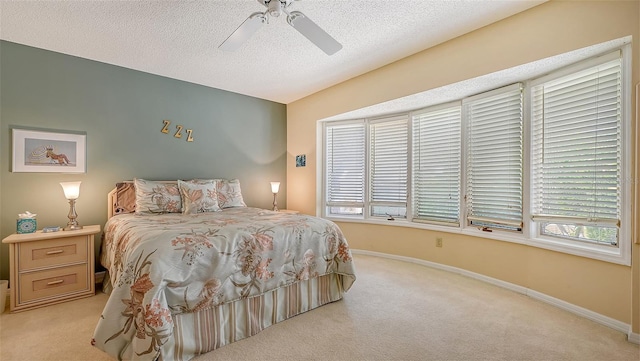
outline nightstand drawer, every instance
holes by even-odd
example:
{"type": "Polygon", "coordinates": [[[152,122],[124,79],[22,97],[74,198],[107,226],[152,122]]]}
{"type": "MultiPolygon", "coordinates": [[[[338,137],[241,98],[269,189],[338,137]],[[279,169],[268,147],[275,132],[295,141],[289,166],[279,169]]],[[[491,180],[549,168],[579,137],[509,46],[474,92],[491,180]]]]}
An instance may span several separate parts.
{"type": "Polygon", "coordinates": [[[20,280],[19,301],[20,304],[31,301],[49,297],[90,290],[90,286],[88,280],[87,264],[82,264],[73,266],[58,268],[50,270],[41,271],[22,274],[19,276],[20,280]]]}
{"type": "Polygon", "coordinates": [[[19,270],[21,271],[74,263],[87,261],[87,236],[70,237],[48,240],[44,240],[25,243],[20,246],[19,253],[19,270]]]}

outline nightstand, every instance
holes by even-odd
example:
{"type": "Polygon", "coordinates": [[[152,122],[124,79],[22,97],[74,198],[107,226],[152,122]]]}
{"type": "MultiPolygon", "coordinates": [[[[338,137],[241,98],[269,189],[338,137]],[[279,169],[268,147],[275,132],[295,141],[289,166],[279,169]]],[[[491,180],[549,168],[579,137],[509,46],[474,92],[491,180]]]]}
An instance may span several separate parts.
{"type": "Polygon", "coordinates": [[[299,211],[293,210],[283,209],[279,209],[278,212],[284,213],[295,214],[299,214],[299,211]]]}
{"type": "Polygon", "coordinates": [[[91,225],[79,230],[51,232],[45,233],[41,231],[28,234],[13,234],[3,239],[2,243],[9,243],[10,259],[10,306],[11,312],[15,312],[95,295],[94,274],[94,235],[100,232],[100,225],[91,225]]]}

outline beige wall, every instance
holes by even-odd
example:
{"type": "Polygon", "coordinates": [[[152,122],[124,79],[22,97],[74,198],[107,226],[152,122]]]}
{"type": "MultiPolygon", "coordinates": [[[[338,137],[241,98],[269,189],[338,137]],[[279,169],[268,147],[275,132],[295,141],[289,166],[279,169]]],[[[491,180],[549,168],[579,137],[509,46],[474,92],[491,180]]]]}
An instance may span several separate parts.
{"type": "Polygon", "coordinates": [[[631,273],[629,267],[589,259],[512,243],[457,234],[400,227],[342,222],[337,222],[353,248],[416,258],[464,269],[525,287],[569,302],[627,323],[631,321],[631,273]],[[435,248],[435,237],[443,237],[443,248],[435,248]]]}
{"type": "MultiPolygon", "coordinates": [[[[634,225],[635,245],[633,250],[632,259],[633,270],[632,279],[632,330],[636,335],[640,335],[640,156],[638,155],[640,152],[640,77],[637,73],[634,78],[635,90],[635,127],[634,127],[636,138],[635,157],[635,172],[633,173],[635,182],[635,200],[633,204],[634,212],[634,225]]],[[[637,39],[635,42],[634,63],[634,69],[640,69],[640,46],[637,39]]],[[[640,34],[640,6],[637,7],[637,18],[636,25],[638,29],[636,34],[640,34]]]]}
{"type": "MultiPolygon", "coordinates": [[[[572,2],[551,1],[496,23],[309,96],[287,106],[287,201],[287,207],[311,214],[316,214],[316,178],[317,167],[316,140],[317,120],[345,112],[501,70],[632,34],[634,51],[633,64],[633,84],[640,82],[640,54],[638,42],[640,35],[640,3],[636,1],[614,1],[572,2]],[[307,167],[295,168],[296,154],[307,154],[307,167]]],[[[636,245],[633,254],[633,267],[621,266],[522,245],[456,234],[416,229],[340,222],[352,248],[369,250],[423,259],[465,269],[532,289],[632,325],[635,333],[640,332],[640,253],[636,245]],[[435,248],[435,236],[444,236],[444,248],[435,248]]],[[[634,210],[638,208],[639,195],[635,194],[634,210]]],[[[638,223],[637,211],[632,218],[638,223]]],[[[634,114],[634,133],[637,121],[634,114]]]]}

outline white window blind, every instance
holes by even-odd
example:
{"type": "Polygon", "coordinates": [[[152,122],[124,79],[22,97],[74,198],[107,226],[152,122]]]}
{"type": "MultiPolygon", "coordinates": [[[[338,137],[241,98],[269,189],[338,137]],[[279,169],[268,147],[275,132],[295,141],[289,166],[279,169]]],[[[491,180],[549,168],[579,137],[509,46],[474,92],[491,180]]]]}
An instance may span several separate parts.
{"type": "Polygon", "coordinates": [[[330,209],[329,213],[338,214],[361,214],[364,206],[365,182],[365,124],[362,122],[354,124],[326,125],[325,129],[326,145],[326,206],[330,209]]]}
{"type": "Polygon", "coordinates": [[[378,216],[388,215],[406,217],[407,192],[408,156],[408,116],[401,116],[372,122],[370,126],[370,194],[371,215],[378,216]]]}
{"type": "Polygon", "coordinates": [[[532,115],[533,151],[532,155],[533,173],[533,220],[542,222],[544,233],[600,243],[617,244],[617,227],[620,221],[621,203],[620,183],[621,179],[621,79],[622,63],[620,52],[604,58],[602,63],[574,73],[536,85],[532,89],[532,115]]]}
{"type": "Polygon", "coordinates": [[[482,227],[522,230],[523,164],[523,100],[521,83],[510,86],[465,99],[463,105],[467,120],[466,177],[466,211],[469,224],[482,227]]]}
{"type": "Polygon", "coordinates": [[[434,223],[444,223],[450,225],[459,225],[460,184],[461,168],[461,105],[434,108],[414,113],[412,119],[412,128],[413,177],[412,190],[414,207],[413,212],[413,220],[434,223]]]}

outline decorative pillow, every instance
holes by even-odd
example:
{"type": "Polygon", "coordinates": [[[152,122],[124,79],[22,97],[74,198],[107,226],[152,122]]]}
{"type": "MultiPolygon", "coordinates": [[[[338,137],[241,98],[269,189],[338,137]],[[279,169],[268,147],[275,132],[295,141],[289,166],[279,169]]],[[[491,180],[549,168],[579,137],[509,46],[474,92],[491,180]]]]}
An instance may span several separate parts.
{"type": "Polygon", "coordinates": [[[114,214],[134,213],[136,204],[136,196],[134,183],[116,183],[116,190],[113,208],[114,210],[114,214]]]}
{"type": "Polygon", "coordinates": [[[177,183],[167,183],[150,181],[136,178],[134,180],[136,192],[136,203],[135,210],[136,214],[174,213],[181,213],[182,205],[180,194],[177,183]]]}
{"type": "Polygon", "coordinates": [[[221,179],[217,179],[216,182],[217,190],[218,204],[221,208],[240,207],[246,207],[241,192],[240,183],[238,179],[229,180],[221,179]]]}
{"type": "Polygon", "coordinates": [[[183,207],[182,208],[183,214],[191,214],[220,211],[221,209],[218,204],[216,187],[216,183],[212,180],[208,181],[198,180],[187,182],[179,180],[178,185],[182,198],[183,207]]]}

